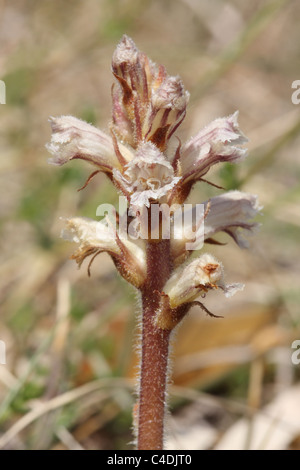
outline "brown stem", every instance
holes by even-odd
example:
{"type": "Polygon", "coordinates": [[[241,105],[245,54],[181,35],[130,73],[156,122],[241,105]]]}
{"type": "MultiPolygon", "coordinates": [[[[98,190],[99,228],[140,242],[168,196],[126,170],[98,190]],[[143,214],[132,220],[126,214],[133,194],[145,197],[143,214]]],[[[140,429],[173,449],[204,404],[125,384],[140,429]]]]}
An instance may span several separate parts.
{"type": "Polygon", "coordinates": [[[166,394],[170,330],[163,330],[154,325],[153,320],[159,304],[159,294],[170,274],[171,269],[170,254],[170,245],[169,240],[163,240],[156,242],[147,242],[147,280],[142,291],[143,314],[142,327],[142,352],[140,372],[140,378],[138,436],[138,450],[159,450],[163,448],[164,426],[166,394]]]}

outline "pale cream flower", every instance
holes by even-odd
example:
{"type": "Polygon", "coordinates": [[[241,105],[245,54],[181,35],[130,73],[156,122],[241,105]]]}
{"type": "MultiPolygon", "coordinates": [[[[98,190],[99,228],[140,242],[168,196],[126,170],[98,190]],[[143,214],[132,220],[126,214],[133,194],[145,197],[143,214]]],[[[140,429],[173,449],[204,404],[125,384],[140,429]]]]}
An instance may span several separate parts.
{"type": "Polygon", "coordinates": [[[183,147],[180,160],[183,177],[186,182],[191,179],[196,180],[207,173],[211,166],[222,161],[231,162],[236,162],[241,160],[246,154],[246,150],[240,147],[242,145],[248,141],[248,140],[239,128],[237,120],[238,112],[235,113],[225,118],[219,118],[213,121],[187,142],[183,147]]]}
{"type": "Polygon", "coordinates": [[[168,141],[184,118],[189,97],[189,93],[184,90],[183,84],[180,78],[169,76],[163,66],[154,64],[144,53],[139,51],[132,39],[124,35],[114,53],[112,61],[112,69],[117,82],[112,90],[113,102],[113,128],[120,139],[125,141],[136,148],[144,141],[152,141],[162,152],[166,149],[168,141]]]}
{"type": "MultiPolygon", "coordinates": [[[[153,62],[137,48],[133,40],[124,34],[113,55],[112,68],[115,80],[112,90],[112,119],[109,135],[89,124],[71,116],[51,117],[52,138],[47,147],[53,156],[49,163],[61,165],[75,159],[82,159],[94,165],[96,169],[86,182],[99,171],[104,172],[115,185],[126,197],[129,203],[129,215],[134,217],[127,226],[138,233],[136,226],[145,225],[141,232],[150,235],[143,217],[151,204],[158,206],[164,203],[169,207],[184,204],[195,182],[201,181],[212,166],[220,162],[238,162],[247,154],[243,146],[247,141],[237,122],[238,113],[215,120],[183,145],[179,141],[176,151],[170,149],[169,141],[185,117],[189,94],[184,88],[181,78],[169,76],[164,67],[153,62]]],[[[212,198],[204,203],[204,219],[199,221],[197,226],[185,227],[180,238],[176,237],[176,217],[174,223],[175,237],[171,236],[171,260],[174,267],[183,263],[190,254],[191,248],[186,248],[188,234],[198,233],[197,229],[204,224],[204,241],[214,241],[211,237],[221,231],[228,233],[241,246],[247,246],[243,236],[245,231],[251,231],[256,225],[252,220],[259,210],[257,197],[236,191],[212,198]]],[[[116,230],[102,223],[79,218],[68,219],[64,235],[80,245],[74,256],[79,265],[87,256],[106,251],[110,254],[122,275],[134,285],[141,288],[146,278],[145,250],[140,248],[131,241],[117,238],[116,230]]],[[[224,286],[222,265],[210,255],[202,255],[199,259],[175,270],[166,284],[164,295],[170,302],[169,308],[180,308],[209,289],[221,288],[228,294],[237,288],[224,286]]],[[[159,237],[163,238],[165,231],[158,231],[159,237]]],[[[162,222],[158,218],[158,230],[162,222]]]]}
{"type": "Polygon", "coordinates": [[[115,229],[108,220],[104,222],[81,217],[64,218],[66,226],[62,231],[62,237],[70,241],[77,243],[79,246],[72,256],[80,267],[85,258],[93,255],[88,268],[88,273],[92,262],[97,255],[103,252],[109,253],[118,268],[121,275],[132,284],[138,287],[143,283],[146,275],[146,270],[145,253],[141,248],[131,241],[127,239],[120,239],[115,229]]]}
{"type": "Polygon", "coordinates": [[[189,263],[176,269],[163,288],[163,293],[168,296],[171,309],[176,308],[183,304],[189,303],[195,300],[200,295],[207,292],[212,289],[221,288],[227,297],[233,295],[237,290],[241,290],[244,286],[241,284],[225,285],[224,280],[224,272],[222,264],[211,255],[206,253],[200,257],[193,260],[189,263]]]}
{"type": "Polygon", "coordinates": [[[223,162],[237,163],[246,156],[247,150],[240,147],[248,140],[239,128],[237,120],[238,112],[225,118],[220,118],[216,119],[183,145],[182,149],[178,150],[174,158],[176,162],[176,174],[182,177],[180,181],[173,191],[170,202],[175,203],[183,203],[188,196],[195,182],[200,181],[213,165],[223,162]]]}
{"type": "Polygon", "coordinates": [[[122,190],[126,193],[130,195],[130,201],[131,209],[137,210],[145,206],[149,207],[151,201],[159,202],[163,202],[163,198],[168,194],[180,178],[174,176],[174,171],[172,165],[158,149],[155,145],[150,142],[145,142],[138,147],[134,158],[125,166],[123,175],[117,170],[114,171],[114,179],[122,190]]]}
{"type": "MultiPolygon", "coordinates": [[[[114,168],[122,168],[115,151],[112,138],[104,132],[85,122],[72,116],[62,116],[57,118],[52,117],[49,119],[52,129],[52,135],[51,142],[46,145],[47,150],[54,156],[48,162],[57,165],[62,165],[74,159],[82,159],[92,164],[100,171],[111,174],[114,168]]],[[[120,144],[120,150],[124,159],[130,160],[133,156],[128,148],[120,144]]]]}

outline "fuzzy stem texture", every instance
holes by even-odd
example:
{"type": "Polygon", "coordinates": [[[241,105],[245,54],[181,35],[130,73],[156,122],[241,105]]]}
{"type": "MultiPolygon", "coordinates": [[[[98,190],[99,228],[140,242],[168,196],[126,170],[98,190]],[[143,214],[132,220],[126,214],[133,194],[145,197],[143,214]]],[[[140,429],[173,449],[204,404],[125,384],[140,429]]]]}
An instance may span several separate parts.
{"type": "Polygon", "coordinates": [[[153,322],[159,303],[159,294],[170,274],[171,269],[170,252],[170,240],[162,240],[157,242],[147,242],[147,280],[142,291],[143,318],[142,323],[142,349],[140,373],[138,440],[137,444],[139,450],[158,450],[163,449],[164,428],[164,424],[166,401],[166,391],[168,375],[168,361],[170,330],[164,330],[157,327],[153,322]]]}

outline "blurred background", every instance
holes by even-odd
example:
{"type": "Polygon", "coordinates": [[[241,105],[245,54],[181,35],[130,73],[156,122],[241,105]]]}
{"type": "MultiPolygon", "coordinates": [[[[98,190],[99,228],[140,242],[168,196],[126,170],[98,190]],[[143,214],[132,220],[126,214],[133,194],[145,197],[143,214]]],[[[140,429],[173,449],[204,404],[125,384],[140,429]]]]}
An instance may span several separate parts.
{"type": "MultiPolygon", "coordinates": [[[[71,114],[107,130],[111,114],[111,55],[124,32],[156,62],[164,64],[171,75],[180,75],[191,95],[187,116],[177,135],[184,141],[213,119],[239,111],[240,126],[250,140],[248,158],[239,165],[219,166],[209,173],[209,179],[227,189],[238,189],[257,194],[264,207],[258,221],[262,224],[259,231],[251,237],[249,250],[241,250],[225,234],[217,238],[227,245],[204,247],[223,262],[228,282],[245,282],[245,290],[227,300],[218,292],[208,296],[204,305],[224,319],[207,318],[199,309],[193,310],[178,331],[173,346],[172,384],[168,393],[171,412],[167,445],[171,449],[274,449],[300,449],[300,353],[291,347],[293,341],[300,339],[299,310],[300,299],[299,280],[300,171],[299,156],[300,106],[292,103],[292,82],[300,78],[300,3],[295,0],[246,1],[230,0],[75,0],[71,2],[60,0],[0,0],[0,79],[6,83],[6,104],[0,104],[0,234],[1,238],[0,271],[0,345],[4,364],[0,364],[0,447],[10,449],[132,449],[131,417],[137,360],[133,345],[138,332],[136,292],[118,276],[108,255],[103,254],[94,261],[91,278],[87,277],[86,264],[79,270],[70,259],[74,246],[60,239],[60,216],[95,216],[96,207],[103,202],[117,203],[117,195],[104,175],[97,176],[84,191],[77,192],[90,173],[90,168],[79,161],[61,168],[48,165],[45,145],[50,139],[49,115],[71,114]]],[[[201,183],[194,190],[189,202],[200,202],[222,191],[201,183]]]]}

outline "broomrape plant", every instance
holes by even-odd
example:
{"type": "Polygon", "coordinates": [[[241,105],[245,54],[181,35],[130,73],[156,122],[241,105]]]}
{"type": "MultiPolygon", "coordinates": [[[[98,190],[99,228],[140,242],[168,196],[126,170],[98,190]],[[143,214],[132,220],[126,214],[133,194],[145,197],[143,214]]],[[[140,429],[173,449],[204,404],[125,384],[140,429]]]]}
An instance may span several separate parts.
{"type": "Polygon", "coordinates": [[[223,264],[210,254],[204,253],[197,258],[189,259],[193,251],[187,243],[189,229],[192,234],[202,224],[204,242],[214,242],[212,236],[221,231],[230,235],[240,247],[247,246],[243,233],[252,230],[257,224],[252,220],[259,210],[257,196],[237,191],[228,192],[203,203],[204,211],[202,220],[195,225],[192,207],[189,227],[182,231],[177,222],[178,208],[182,207],[196,182],[208,182],[203,178],[212,166],[221,162],[238,163],[245,157],[246,151],[242,146],[248,141],[237,125],[238,113],[215,120],[184,144],[174,135],[185,117],[189,95],[179,77],[169,76],[163,66],[154,64],[144,53],[139,51],[132,39],[124,35],[112,56],[112,72],[115,80],[112,89],[112,116],[109,135],[89,124],[72,116],[51,117],[52,138],[47,147],[52,156],[50,163],[60,166],[74,159],[83,159],[95,167],[86,184],[99,172],[105,173],[115,187],[127,199],[129,215],[136,237],[119,236],[116,229],[122,219],[118,213],[114,225],[105,217],[101,222],[79,217],[66,219],[63,237],[79,245],[72,257],[80,266],[85,258],[90,257],[89,270],[92,261],[99,253],[108,252],[122,277],[140,291],[142,303],[141,359],[139,375],[138,399],[134,411],[137,449],[163,449],[170,338],[175,328],[187,314],[191,306],[198,305],[207,313],[214,316],[197,298],[204,297],[210,290],[221,289],[227,298],[243,288],[242,284],[225,284],[223,264]],[[161,207],[168,208],[173,230],[164,230],[165,211],[161,207]],[[160,214],[154,221],[153,209],[160,214]]]}

